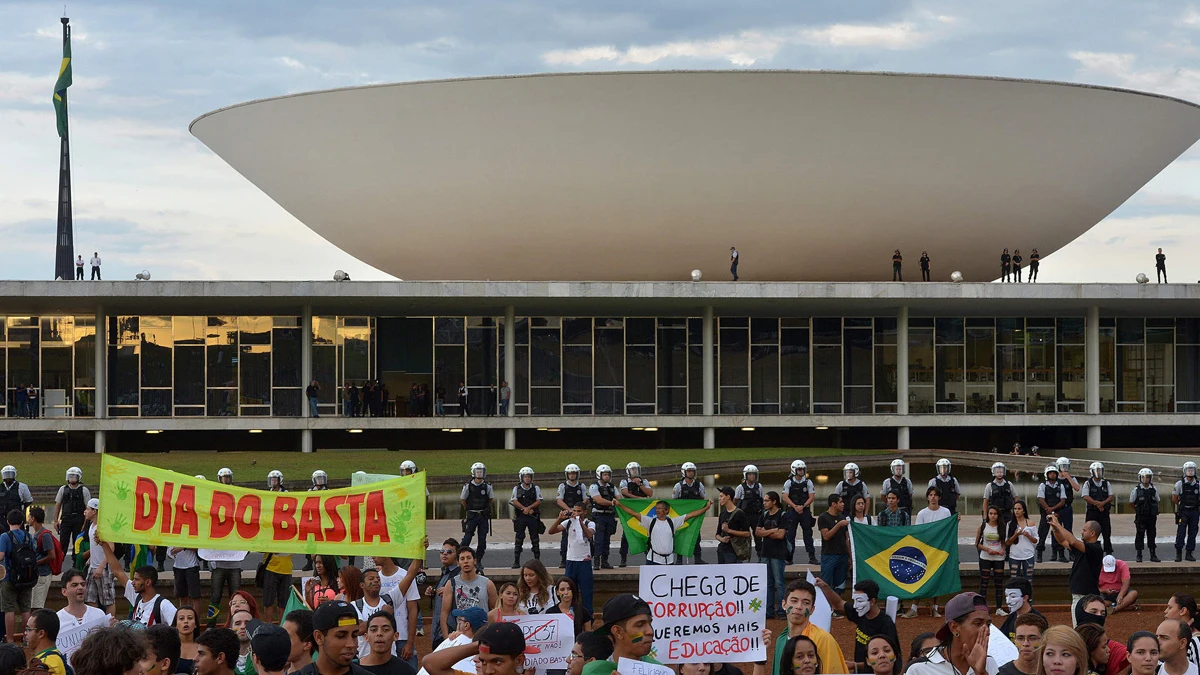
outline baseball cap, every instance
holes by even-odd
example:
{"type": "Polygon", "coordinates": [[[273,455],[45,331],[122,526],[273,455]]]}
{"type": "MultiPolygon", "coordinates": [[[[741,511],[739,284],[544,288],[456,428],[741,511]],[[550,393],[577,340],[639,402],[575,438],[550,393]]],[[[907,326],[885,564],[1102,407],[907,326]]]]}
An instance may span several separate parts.
{"type": "Polygon", "coordinates": [[[87,508],[90,508],[94,510],[98,510],[99,506],[99,502],[98,498],[91,498],[87,503],[87,508]]]}
{"type": "Polygon", "coordinates": [[[325,632],[337,627],[350,626],[357,626],[359,622],[358,613],[352,605],[343,601],[337,600],[323,603],[313,612],[313,630],[325,632]]]}
{"type": "Polygon", "coordinates": [[[467,621],[471,626],[473,630],[478,630],[483,626],[488,623],[488,617],[486,612],[480,607],[472,607],[465,609],[456,609],[451,611],[451,616],[456,619],[461,617],[467,621]]]}
{"type": "Polygon", "coordinates": [[[479,645],[479,653],[507,656],[514,656],[541,652],[538,648],[526,645],[524,635],[521,628],[515,624],[501,621],[489,624],[475,636],[475,640],[479,645]]]}
{"type": "Polygon", "coordinates": [[[720,493],[728,497],[733,498],[735,497],[735,491],[732,487],[724,486],[719,489],[720,493]]]}
{"type": "Polygon", "coordinates": [[[291,638],[286,630],[273,624],[263,623],[251,635],[251,645],[253,652],[259,659],[267,670],[279,670],[286,667],[291,648],[291,638]]]}
{"type": "Polygon", "coordinates": [[[620,594],[609,599],[604,605],[602,616],[606,623],[594,632],[604,635],[608,635],[613,625],[643,614],[653,617],[650,607],[644,600],[633,594],[620,594]]]}
{"type": "Polygon", "coordinates": [[[1102,568],[1103,572],[1110,573],[1115,572],[1116,568],[1116,558],[1110,554],[1105,556],[1102,561],[1102,568]]]}
{"type": "Polygon", "coordinates": [[[987,601],[983,596],[972,592],[964,592],[953,597],[945,606],[944,612],[945,624],[937,631],[936,638],[943,643],[949,636],[949,621],[960,621],[971,612],[981,609],[988,612],[987,601]]]}

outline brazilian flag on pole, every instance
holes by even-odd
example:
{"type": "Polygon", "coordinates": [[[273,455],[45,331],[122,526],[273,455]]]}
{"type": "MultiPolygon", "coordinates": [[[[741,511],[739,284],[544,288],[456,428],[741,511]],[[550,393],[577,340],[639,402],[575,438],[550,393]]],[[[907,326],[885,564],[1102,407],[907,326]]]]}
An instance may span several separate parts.
{"type": "Polygon", "coordinates": [[[72,83],[71,49],[69,31],[63,43],[63,56],[60,68],[60,72],[54,88],[53,100],[56,112],[58,132],[60,137],[65,137],[67,133],[67,113],[65,104],[66,90],[72,83]]]}
{"type": "MultiPolygon", "coordinates": [[[[656,504],[660,501],[665,501],[670,505],[669,518],[674,518],[705,507],[709,503],[704,500],[682,499],[659,500],[655,499],[622,499],[621,503],[644,515],[654,516],[656,504]]],[[[631,554],[643,553],[648,550],[648,531],[641,522],[623,511],[619,511],[618,516],[631,554]]],[[[683,556],[692,556],[697,542],[700,536],[700,529],[704,516],[702,515],[688,520],[675,530],[674,543],[674,553],[683,556]]],[[[664,523],[655,527],[671,528],[669,524],[664,523]]]]}
{"type": "Polygon", "coordinates": [[[850,523],[850,536],[853,565],[853,579],[858,580],[870,579],[879,584],[881,597],[894,596],[902,600],[933,597],[959,593],[961,589],[958,548],[958,515],[932,523],[903,527],[883,527],[850,523]]]}

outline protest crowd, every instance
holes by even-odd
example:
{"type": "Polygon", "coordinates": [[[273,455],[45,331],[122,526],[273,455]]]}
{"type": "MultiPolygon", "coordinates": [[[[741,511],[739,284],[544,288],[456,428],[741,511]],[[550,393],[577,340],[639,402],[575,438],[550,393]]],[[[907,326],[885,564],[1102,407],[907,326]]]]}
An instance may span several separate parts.
{"type": "MultiPolygon", "coordinates": [[[[757,466],[745,466],[740,484],[718,488],[717,565],[701,568],[700,523],[713,506],[692,462],[685,463],[669,497],[659,497],[634,462],[617,482],[609,465],[599,465],[589,486],[579,466],[570,463],[551,500],[558,512],[548,528],[542,519],[544,496],[533,469],[523,467],[507,501],[513,507],[516,583],[496,583],[485,575],[484,562],[495,494],[483,463],[475,463],[461,493],[463,537],[440,542],[437,576],[422,557],[329,555],[318,550],[263,551],[249,591],[241,578],[247,551],[170,545],[153,536],[132,536],[129,544],[100,534],[103,493],[93,497],[78,467],[70,467],[52,505],[38,505],[12,465],[0,469],[0,504],[9,528],[0,537],[0,610],[5,614],[0,673],[265,675],[278,673],[414,675],[541,675],[742,675],[735,663],[752,664],[754,675],[861,673],[884,675],[1200,675],[1197,601],[1185,591],[1173,594],[1162,616],[1128,635],[1109,635],[1104,626],[1109,615],[1140,609],[1127,564],[1113,556],[1109,513],[1119,494],[1095,461],[1081,486],[1064,457],[1047,466],[1037,490],[1038,521],[1016,495],[1003,462],[993,464],[975,539],[979,565],[979,592],[961,592],[957,545],[961,485],[944,458],[922,491],[927,505],[914,513],[918,492],[899,458],[877,493],[866,486],[853,462],[830,493],[820,498],[802,460],[796,460],[778,492],[759,483],[757,466]],[[1070,562],[1071,625],[1051,625],[1034,604],[1035,569],[1044,559],[1048,539],[1051,561],[1070,562]],[[620,533],[618,567],[643,552],[639,593],[614,595],[594,614],[594,571],[612,568],[613,537],[620,533]],[[902,647],[896,621],[919,616],[924,599],[941,626],[902,647]],[[542,561],[541,535],[561,536],[557,579],[542,561]],[[819,574],[788,581],[784,576],[800,545],[819,574]],[[854,644],[839,644],[828,630],[830,619],[855,625],[854,644]],[[415,641],[425,634],[427,618],[433,651],[418,655],[415,641]],[[1076,495],[1087,505],[1077,534],[1072,525],[1076,495]],[[173,588],[159,587],[165,559],[172,562],[173,588]],[[312,575],[295,584],[294,556],[312,575]],[[529,538],[534,558],[521,563],[524,539],[529,538]],[[56,612],[46,605],[60,593],[66,605],[56,612]],[[208,596],[201,589],[201,569],[211,575],[208,596]]],[[[1200,500],[1195,462],[1188,461],[1173,488],[1161,493],[1150,469],[1142,469],[1126,500],[1136,512],[1136,555],[1157,562],[1156,523],[1164,498],[1173,503],[1178,531],[1175,561],[1193,561],[1200,500]]],[[[164,534],[176,534],[190,507],[173,504],[170,481],[161,505],[164,534]]],[[[196,475],[197,484],[236,490],[231,469],[221,468],[214,484],[196,475]]],[[[286,493],[282,472],[270,471],[264,493],[286,493]]],[[[328,490],[328,475],[315,471],[309,493],[328,490]]],[[[397,481],[419,474],[415,462],[404,461],[397,481]]],[[[288,496],[291,521],[274,527],[296,527],[297,499],[288,496]]],[[[140,521],[146,494],[138,491],[140,521]]],[[[348,528],[361,527],[355,511],[348,528]]]]}

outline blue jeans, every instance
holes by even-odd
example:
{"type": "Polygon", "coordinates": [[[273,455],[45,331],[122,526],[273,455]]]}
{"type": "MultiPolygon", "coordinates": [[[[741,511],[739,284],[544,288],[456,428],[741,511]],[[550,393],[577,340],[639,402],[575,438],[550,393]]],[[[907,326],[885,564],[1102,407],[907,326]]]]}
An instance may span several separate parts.
{"type": "Polygon", "coordinates": [[[1176,550],[1184,549],[1186,540],[1186,551],[1193,552],[1196,547],[1196,540],[1198,528],[1200,524],[1200,511],[1190,510],[1181,510],[1176,514],[1177,526],[1177,535],[1175,545],[1176,550]]]}
{"type": "Polygon", "coordinates": [[[593,608],[593,571],[591,561],[573,561],[567,560],[563,575],[573,580],[578,588],[582,605],[591,613],[593,608]]]}
{"type": "Polygon", "coordinates": [[[312,417],[319,417],[318,406],[318,398],[314,397],[308,398],[310,413],[312,417]]]}
{"type": "Polygon", "coordinates": [[[507,399],[502,399],[500,402],[500,413],[499,411],[500,416],[507,416],[508,412],[509,400],[507,399]]]}
{"type": "Polygon", "coordinates": [[[828,554],[822,551],[820,563],[821,571],[821,578],[832,588],[840,593],[844,591],[847,578],[848,555],[844,554],[828,554]]]}
{"type": "Polygon", "coordinates": [[[785,576],[784,576],[786,560],[779,558],[761,558],[767,565],[768,578],[767,583],[767,618],[785,615],[782,609],[782,603],[785,597],[785,576]]]}
{"type": "MultiPolygon", "coordinates": [[[[413,667],[414,671],[419,669],[417,654],[414,646],[412,657],[404,661],[406,663],[413,667]]],[[[401,651],[407,644],[407,640],[396,640],[394,652],[398,659],[401,651]]]]}

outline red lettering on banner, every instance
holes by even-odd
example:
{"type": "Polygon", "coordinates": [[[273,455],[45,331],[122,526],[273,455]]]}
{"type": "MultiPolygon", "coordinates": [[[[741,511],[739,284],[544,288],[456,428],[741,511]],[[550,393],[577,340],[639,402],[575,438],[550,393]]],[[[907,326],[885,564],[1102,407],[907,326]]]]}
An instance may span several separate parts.
{"type": "Polygon", "coordinates": [[[210,536],[214,539],[222,539],[231,533],[234,527],[233,513],[235,505],[234,496],[230,493],[222,491],[214,491],[209,513],[210,517],[210,536]]]}
{"type": "Polygon", "coordinates": [[[372,491],[367,495],[366,504],[366,514],[363,541],[370,544],[377,537],[381,543],[391,542],[388,530],[386,511],[384,504],[384,496],[382,491],[372,491]]]}
{"type": "Polygon", "coordinates": [[[348,496],[347,503],[349,505],[350,523],[350,539],[351,543],[359,543],[362,541],[361,534],[361,519],[360,508],[367,496],[363,494],[353,494],[348,496]]]}
{"type": "Polygon", "coordinates": [[[188,536],[199,536],[198,516],[195,510],[195,485],[181,485],[175,504],[171,535],[181,535],[185,526],[190,530],[188,536]]]}
{"type": "Polygon", "coordinates": [[[305,542],[311,537],[318,542],[324,541],[322,536],[320,506],[320,497],[313,496],[305,499],[301,509],[301,516],[298,528],[298,537],[301,542],[305,542]]]}
{"type": "Polygon", "coordinates": [[[288,541],[296,538],[297,534],[296,513],[298,500],[294,498],[281,496],[276,498],[272,521],[272,525],[274,533],[273,537],[274,541],[288,541]]]}
{"type": "Polygon", "coordinates": [[[324,536],[326,541],[342,542],[346,539],[347,531],[343,520],[336,509],[347,501],[347,496],[337,496],[326,499],[324,505],[324,512],[330,518],[332,525],[324,530],[324,536]]]}
{"type": "Polygon", "coordinates": [[[134,531],[148,531],[152,529],[157,521],[158,509],[158,502],[157,485],[150,478],[138,476],[135,487],[135,507],[134,531]]]}
{"type": "Polygon", "coordinates": [[[238,499],[236,511],[236,525],[239,537],[249,540],[257,537],[260,529],[260,520],[262,505],[261,499],[257,495],[249,494],[238,499]]]}
{"type": "Polygon", "coordinates": [[[162,503],[162,514],[161,533],[168,534],[171,530],[172,511],[171,506],[174,493],[174,483],[165,481],[164,485],[162,503]]]}

